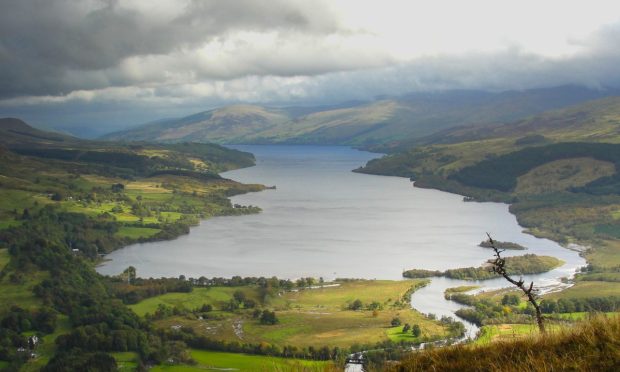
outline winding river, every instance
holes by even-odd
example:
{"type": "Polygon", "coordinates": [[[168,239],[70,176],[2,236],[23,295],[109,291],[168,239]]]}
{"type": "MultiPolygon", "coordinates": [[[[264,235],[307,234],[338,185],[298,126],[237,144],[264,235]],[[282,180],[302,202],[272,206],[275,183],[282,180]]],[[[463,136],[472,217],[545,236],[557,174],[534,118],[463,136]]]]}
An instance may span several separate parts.
{"type": "MultiPolygon", "coordinates": [[[[544,274],[527,277],[548,290],[561,285],[560,277],[569,277],[585,262],[576,252],[563,248],[554,242],[525,234],[506,204],[463,202],[462,196],[434,190],[415,188],[408,179],[358,174],[350,171],[378,155],[345,147],[248,145],[234,147],[255,154],[257,166],[228,172],[222,176],[242,182],[275,185],[277,189],[233,197],[233,203],[261,206],[263,212],[256,215],[211,218],[192,229],[190,234],[171,241],[137,244],[115,251],[106,257],[110,260],[97,268],[101,274],[117,274],[130,265],[136,266],[139,277],[177,276],[182,274],[188,277],[275,276],[286,278],[296,278],[304,276],[322,277],[327,280],[339,277],[376,279],[400,279],[404,268],[444,269],[479,265],[491,256],[491,251],[477,246],[489,232],[498,240],[515,242],[529,247],[528,253],[551,255],[566,261],[564,266],[544,274]]],[[[430,285],[412,295],[412,305],[421,312],[453,316],[460,305],[443,299],[443,292],[446,288],[473,283],[436,277],[430,285]]],[[[488,289],[507,286],[500,279],[477,283],[488,289]]],[[[475,335],[476,327],[467,324],[471,336],[475,335]]],[[[523,254],[522,250],[505,254],[523,254]]]]}

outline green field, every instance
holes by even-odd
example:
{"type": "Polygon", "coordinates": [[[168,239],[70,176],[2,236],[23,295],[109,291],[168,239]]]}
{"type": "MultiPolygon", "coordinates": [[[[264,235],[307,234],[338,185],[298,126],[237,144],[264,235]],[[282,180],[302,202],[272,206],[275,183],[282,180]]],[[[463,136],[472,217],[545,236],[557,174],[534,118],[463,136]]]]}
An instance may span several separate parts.
{"type": "Polygon", "coordinates": [[[489,325],[481,327],[479,337],[473,342],[478,345],[485,344],[492,342],[512,340],[528,336],[536,335],[539,331],[537,325],[533,324],[502,324],[498,325],[489,325]]]}
{"type": "Polygon", "coordinates": [[[329,371],[333,370],[333,362],[312,361],[296,359],[289,359],[273,357],[253,355],[197,350],[193,349],[190,356],[198,363],[195,365],[168,365],[156,366],[150,371],[178,371],[182,372],[207,371],[218,371],[227,370],[245,372],[272,371],[297,371],[301,372],[305,371],[310,372],[329,371]]]}
{"type": "Polygon", "coordinates": [[[618,296],[620,293],[620,283],[614,282],[592,281],[577,281],[575,285],[561,292],[553,293],[546,295],[545,298],[554,299],[556,300],[560,298],[584,298],[597,297],[618,296]]]}
{"type": "Polygon", "coordinates": [[[594,250],[590,250],[586,255],[587,260],[600,267],[607,268],[614,268],[620,266],[620,241],[606,240],[601,243],[603,244],[598,244],[594,250]]]}
{"type": "Polygon", "coordinates": [[[120,372],[130,372],[135,370],[138,365],[139,355],[134,352],[115,352],[111,354],[117,362],[118,370],[120,372]]]}
{"type": "Polygon", "coordinates": [[[404,341],[405,342],[421,342],[421,337],[425,336],[423,331],[420,337],[414,337],[410,329],[407,333],[403,332],[403,325],[398,327],[393,327],[388,329],[387,332],[388,338],[393,341],[398,342],[404,341]]]}
{"type": "MultiPolygon", "coordinates": [[[[573,321],[580,320],[584,320],[593,317],[600,316],[601,313],[597,312],[574,312],[572,313],[565,313],[553,314],[553,318],[557,318],[560,319],[573,321]]],[[[620,316],[620,313],[616,312],[605,312],[604,315],[608,317],[615,317],[620,316]]]]}
{"type": "Polygon", "coordinates": [[[10,256],[8,252],[8,249],[4,248],[6,249],[0,249],[0,273],[4,267],[8,264],[10,260],[10,256]]]}
{"type": "Polygon", "coordinates": [[[8,220],[4,220],[0,221],[0,229],[5,229],[11,227],[20,225],[23,222],[10,219],[6,219],[8,220]]]}
{"type": "Polygon", "coordinates": [[[132,227],[124,226],[118,229],[120,230],[116,234],[116,236],[126,238],[134,239],[147,238],[151,237],[155,235],[161,231],[160,229],[140,227],[132,227]]]}
{"type": "Polygon", "coordinates": [[[205,304],[213,305],[217,309],[219,309],[232,298],[235,291],[240,290],[246,294],[246,297],[256,300],[258,300],[256,288],[244,287],[239,288],[235,287],[209,287],[205,288],[195,288],[189,293],[170,293],[146,299],[134,305],[128,306],[141,317],[148,313],[154,313],[157,308],[160,304],[173,307],[179,307],[187,309],[193,309],[198,308],[205,304]]]}
{"type": "Polygon", "coordinates": [[[274,325],[263,325],[251,316],[252,310],[224,311],[213,311],[204,320],[192,315],[170,317],[154,322],[158,327],[168,329],[180,326],[191,328],[199,334],[220,340],[256,343],[265,342],[276,345],[315,346],[348,346],[358,343],[374,343],[395,338],[390,323],[393,318],[399,318],[403,324],[419,324],[425,337],[438,337],[446,335],[447,331],[439,322],[427,319],[421,314],[411,309],[403,297],[414,286],[424,284],[425,280],[379,281],[369,280],[342,283],[338,286],[282,292],[276,295],[261,297],[258,287],[226,287],[196,288],[190,293],[170,293],[145,300],[130,307],[140,315],[154,312],[160,304],[194,309],[206,304],[212,304],[216,310],[220,310],[232,297],[233,291],[242,290],[250,298],[267,308],[271,308],[276,311],[279,322],[274,325]],[[349,310],[348,306],[356,300],[360,300],[363,305],[361,310],[349,310]]]}
{"type": "Polygon", "coordinates": [[[42,301],[34,295],[33,290],[34,286],[40,283],[43,279],[48,277],[48,273],[38,272],[33,273],[25,273],[22,277],[20,283],[13,283],[10,279],[9,275],[0,276],[0,314],[1,314],[13,305],[18,304],[21,308],[28,309],[32,309],[41,305],[42,301]]]}

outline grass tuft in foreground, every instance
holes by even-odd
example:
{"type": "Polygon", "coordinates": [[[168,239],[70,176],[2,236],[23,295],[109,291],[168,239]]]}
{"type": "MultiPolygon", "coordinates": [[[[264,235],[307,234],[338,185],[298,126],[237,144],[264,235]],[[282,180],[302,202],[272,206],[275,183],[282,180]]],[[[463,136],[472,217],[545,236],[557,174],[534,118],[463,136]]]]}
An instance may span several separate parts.
{"type": "Polygon", "coordinates": [[[610,317],[600,315],[571,328],[566,328],[543,335],[536,335],[512,342],[496,342],[485,346],[467,345],[460,345],[414,353],[400,363],[386,369],[390,371],[558,371],[612,371],[620,369],[620,316],[610,317]]]}

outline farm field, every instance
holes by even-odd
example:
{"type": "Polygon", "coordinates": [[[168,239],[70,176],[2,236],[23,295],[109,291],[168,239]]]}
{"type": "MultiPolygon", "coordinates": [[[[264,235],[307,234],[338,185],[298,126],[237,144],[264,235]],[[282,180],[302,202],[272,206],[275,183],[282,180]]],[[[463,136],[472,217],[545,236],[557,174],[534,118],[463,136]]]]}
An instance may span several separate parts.
{"type": "Polygon", "coordinates": [[[347,347],[356,344],[371,344],[389,340],[416,342],[447,336],[448,330],[444,324],[427,318],[410,307],[407,300],[409,291],[424,284],[425,280],[382,281],[367,280],[345,282],[319,288],[282,292],[269,295],[262,294],[260,288],[250,286],[236,287],[195,288],[191,293],[169,293],[144,300],[130,307],[139,315],[152,314],[162,305],[182,309],[196,309],[206,304],[213,306],[213,310],[202,318],[188,313],[171,316],[155,321],[156,326],[165,329],[192,328],[197,334],[228,342],[266,343],[280,346],[293,345],[300,347],[340,346],[347,347]],[[252,316],[253,309],[240,309],[226,312],[226,305],[232,300],[235,291],[241,291],[246,298],[256,301],[264,308],[272,309],[277,313],[278,323],[273,325],[262,324],[252,316]],[[420,337],[396,336],[395,328],[391,323],[395,318],[402,324],[418,324],[422,331],[420,337]]]}
{"type": "Polygon", "coordinates": [[[192,359],[196,361],[196,365],[162,365],[152,368],[151,371],[178,371],[183,372],[232,370],[241,372],[276,371],[299,371],[314,372],[331,371],[335,370],[332,362],[312,361],[253,355],[231,353],[207,351],[192,349],[190,352],[192,359]]]}

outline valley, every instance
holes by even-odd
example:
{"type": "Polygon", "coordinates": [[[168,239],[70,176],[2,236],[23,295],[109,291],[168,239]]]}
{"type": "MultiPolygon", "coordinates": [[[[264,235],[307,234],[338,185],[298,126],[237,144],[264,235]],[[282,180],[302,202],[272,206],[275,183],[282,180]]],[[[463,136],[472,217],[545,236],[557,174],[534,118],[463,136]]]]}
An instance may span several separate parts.
{"type": "Polygon", "coordinates": [[[3,121],[0,237],[6,248],[0,249],[0,288],[4,301],[0,311],[12,338],[38,332],[46,342],[34,359],[22,359],[9,347],[4,349],[6,364],[32,370],[59,362],[83,367],[102,357],[95,351],[108,349],[115,363],[132,369],[146,359],[159,361],[159,368],[197,370],[210,366],[205,359],[225,368],[241,362],[230,353],[245,353],[248,366],[275,364],[285,369],[304,368],[329,371],[343,364],[348,354],[361,350],[378,350],[366,354],[370,364],[401,357],[409,345],[480,335],[478,345],[530,336],[531,309],[483,267],[475,268],[491,257],[488,249],[478,246],[487,230],[516,248],[506,252],[514,273],[540,286],[543,309],[550,329],[560,331],[566,322],[582,322],[586,313],[596,311],[614,314],[618,290],[615,224],[617,146],[610,130],[591,143],[577,128],[613,121],[615,100],[608,99],[527,119],[522,122],[557,123],[561,116],[596,108],[575,120],[575,135],[557,136],[541,123],[538,134],[525,137],[506,137],[507,129],[494,125],[495,137],[471,138],[480,128],[454,130],[462,140],[420,146],[383,157],[342,147],[264,145],[224,147],[208,144],[89,141],[40,131],[12,118],[3,121]],[[101,335],[83,356],[58,354],[59,348],[86,342],[84,333],[101,335]],[[553,239],[568,247],[589,247],[580,253],[569,250],[543,238],[553,239]],[[415,181],[415,187],[405,178],[377,177],[358,173],[405,176],[415,181]],[[422,254],[432,240],[440,249],[422,254]],[[78,305],[77,297],[90,297],[90,304],[78,305]],[[83,310],[101,314],[84,318],[83,310]],[[431,278],[402,280],[402,276],[431,278]],[[475,203],[471,200],[511,203],[475,203]],[[23,318],[29,323],[8,323],[23,318]],[[448,227],[450,235],[438,233],[448,227]]]}
{"type": "Polygon", "coordinates": [[[0,372],[337,372],[427,372],[620,371],[620,32],[620,3],[612,1],[415,1],[287,0],[199,1],[21,0],[1,2],[0,26],[0,372]]]}

